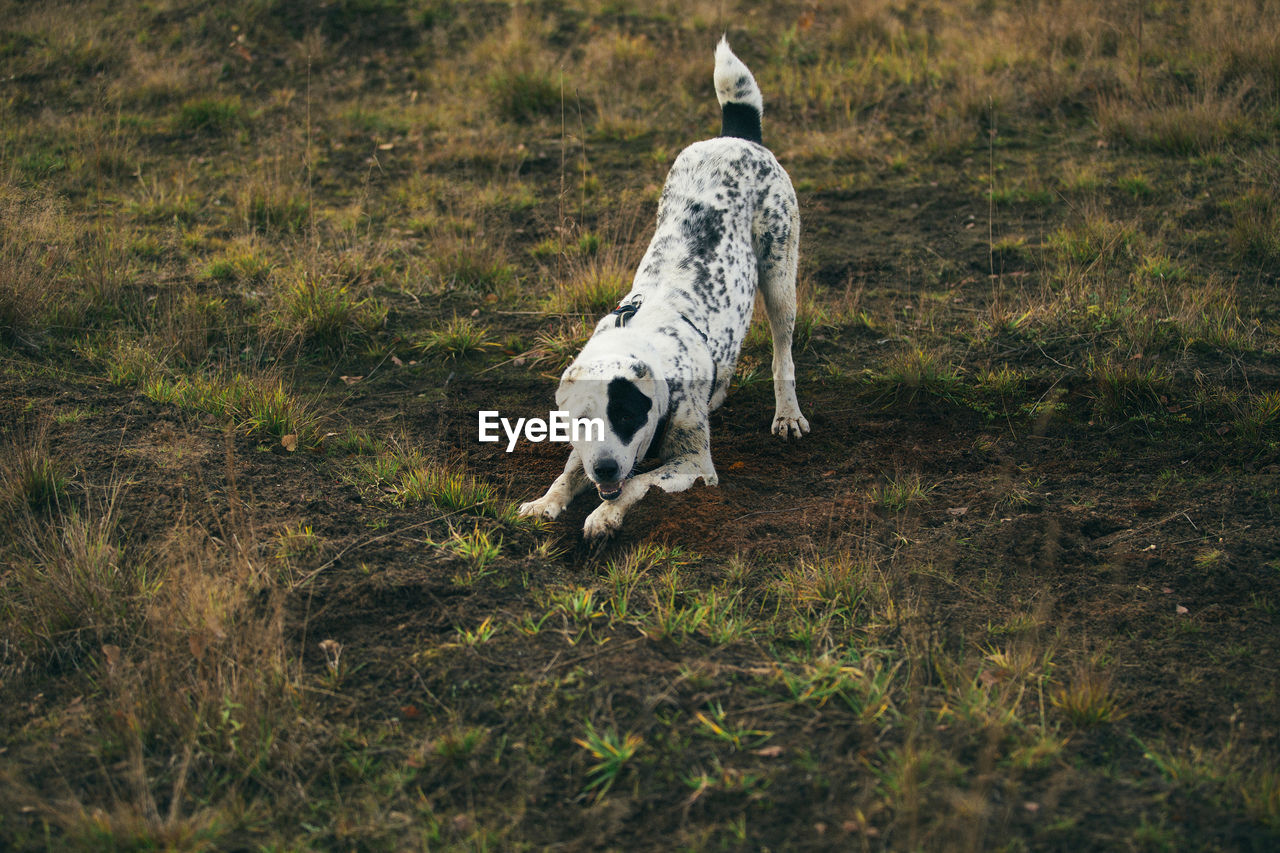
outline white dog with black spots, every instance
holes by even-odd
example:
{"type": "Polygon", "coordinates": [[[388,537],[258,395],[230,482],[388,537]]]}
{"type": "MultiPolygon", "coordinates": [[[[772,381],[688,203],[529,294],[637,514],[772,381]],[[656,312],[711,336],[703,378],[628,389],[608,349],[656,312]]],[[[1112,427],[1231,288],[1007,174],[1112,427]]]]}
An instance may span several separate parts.
{"type": "Polygon", "coordinates": [[[556,396],[557,407],[575,418],[601,418],[606,426],[604,439],[575,441],[564,471],[541,498],[520,505],[520,515],[556,519],[575,496],[593,484],[604,502],[585,519],[585,538],[604,538],[618,531],[626,512],[654,486],[670,493],[689,489],[700,477],[708,487],[719,483],[710,452],[709,414],[723,402],[751,321],[757,288],[762,296],[772,334],[775,413],[771,432],[783,438],[798,438],[810,430],[797,402],[791,349],[796,307],[799,222],[796,196],[787,174],[761,140],[762,95],[751,73],[722,38],[715,52],[714,84],[722,112],[722,135],[687,146],[672,165],[659,203],[656,230],[628,294],[613,312],[602,319],[582,351],[564,372],[556,396]],[[660,463],[654,470],[632,476],[638,463],[655,454],[660,463]]]}

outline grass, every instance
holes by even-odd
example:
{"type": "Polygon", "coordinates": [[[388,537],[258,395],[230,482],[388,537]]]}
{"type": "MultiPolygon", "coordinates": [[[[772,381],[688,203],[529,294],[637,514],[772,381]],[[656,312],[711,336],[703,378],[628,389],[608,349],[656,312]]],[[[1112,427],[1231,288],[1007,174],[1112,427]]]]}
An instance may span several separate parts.
{"type": "Polygon", "coordinates": [[[495,345],[489,337],[490,333],[489,329],[477,323],[471,318],[454,315],[449,321],[441,323],[427,332],[415,347],[424,354],[454,359],[481,353],[495,345]]]}
{"type": "Polygon", "coordinates": [[[925,483],[919,473],[894,476],[874,491],[872,498],[874,503],[892,512],[902,512],[927,500],[933,487],[925,483]]]}
{"type": "Polygon", "coordinates": [[[608,793],[626,765],[643,745],[643,739],[632,733],[621,735],[612,729],[598,730],[589,720],[586,724],[584,737],[576,738],[574,742],[590,753],[597,763],[588,770],[589,779],[584,787],[584,793],[594,791],[594,797],[598,802],[608,793]]]}
{"type": "Polygon", "coordinates": [[[6,514],[23,508],[36,511],[56,510],[67,501],[70,479],[62,464],[50,455],[47,426],[36,428],[35,432],[19,438],[7,452],[4,463],[0,463],[0,512],[6,514]]]}
{"type": "Polygon", "coordinates": [[[304,273],[284,285],[281,289],[276,323],[285,334],[299,341],[303,346],[324,347],[339,347],[354,335],[368,335],[383,325],[386,318],[386,310],[370,297],[359,298],[352,294],[348,286],[331,278],[312,277],[304,273]]]}

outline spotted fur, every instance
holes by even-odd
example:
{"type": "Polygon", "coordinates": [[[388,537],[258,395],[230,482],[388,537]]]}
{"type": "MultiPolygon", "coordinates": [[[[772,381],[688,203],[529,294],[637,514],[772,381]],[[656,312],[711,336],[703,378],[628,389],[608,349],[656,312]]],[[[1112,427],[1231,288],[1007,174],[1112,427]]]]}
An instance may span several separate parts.
{"type": "Polygon", "coordinates": [[[558,407],[576,417],[602,417],[607,425],[603,441],[576,441],[564,471],[542,498],[521,505],[520,514],[556,519],[574,496],[594,484],[604,501],[588,518],[583,531],[588,538],[608,536],[619,528],[626,511],[654,485],[668,492],[684,491],[700,478],[711,487],[719,482],[710,455],[709,414],[723,402],[752,316],[757,288],[762,295],[772,334],[775,411],[772,432],[784,438],[799,437],[810,430],[796,399],[791,346],[795,315],[799,227],[797,202],[789,177],[761,141],[762,97],[751,73],[722,39],[717,48],[714,81],[722,112],[722,136],[687,146],[672,166],[661,196],[655,232],[621,307],[601,320],[580,354],[564,373],[556,396],[558,407]],[[637,462],[655,454],[661,465],[647,473],[631,476],[637,462]]]}

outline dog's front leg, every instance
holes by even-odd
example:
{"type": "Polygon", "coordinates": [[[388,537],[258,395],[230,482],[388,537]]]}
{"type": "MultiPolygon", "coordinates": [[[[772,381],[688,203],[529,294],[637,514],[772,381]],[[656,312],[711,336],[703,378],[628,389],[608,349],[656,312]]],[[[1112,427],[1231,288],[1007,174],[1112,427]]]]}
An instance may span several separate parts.
{"type": "Polygon", "coordinates": [[[700,477],[707,486],[718,485],[718,478],[711,459],[709,444],[709,430],[704,429],[699,447],[676,455],[654,470],[638,475],[627,480],[619,497],[603,503],[588,516],[584,525],[584,537],[589,540],[611,536],[620,528],[626,512],[648,492],[651,487],[657,487],[668,493],[684,491],[693,486],[700,477]]]}
{"type": "Polygon", "coordinates": [[[521,504],[518,510],[519,516],[534,516],[553,520],[559,516],[576,495],[583,491],[591,484],[585,472],[580,455],[575,448],[571,452],[563,473],[556,479],[542,498],[521,504]]]}

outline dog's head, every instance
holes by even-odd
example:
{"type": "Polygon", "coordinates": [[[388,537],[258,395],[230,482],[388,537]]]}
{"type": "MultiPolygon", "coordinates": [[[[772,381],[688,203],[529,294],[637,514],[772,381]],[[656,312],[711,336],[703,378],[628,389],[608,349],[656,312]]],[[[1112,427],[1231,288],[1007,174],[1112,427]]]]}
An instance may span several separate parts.
{"type": "Polygon", "coordinates": [[[587,476],[596,486],[601,499],[614,500],[619,496],[625,482],[649,448],[667,408],[667,387],[665,382],[656,378],[648,365],[636,360],[612,359],[573,363],[564,373],[556,395],[557,409],[568,412],[571,419],[599,419],[604,423],[603,436],[592,430],[574,431],[573,444],[580,456],[587,476]]]}

